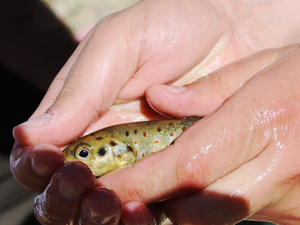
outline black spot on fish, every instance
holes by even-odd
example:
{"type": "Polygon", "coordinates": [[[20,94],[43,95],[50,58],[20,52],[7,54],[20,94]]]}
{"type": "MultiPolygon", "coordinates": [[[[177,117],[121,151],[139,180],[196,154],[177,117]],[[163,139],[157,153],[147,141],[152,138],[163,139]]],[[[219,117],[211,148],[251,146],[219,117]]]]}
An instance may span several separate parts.
{"type": "Polygon", "coordinates": [[[137,130],[134,130],[134,134],[137,134],[137,130]]]}
{"type": "Polygon", "coordinates": [[[129,135],[129,131],[126,131],[125,134],[128,138],[129,135]]]}
{"type": "Polygon", "coordinates": [[[94,139],[98,140],[102,140],[104,138],[102,137],[97,137],[94,139]]]}
{"type": "Polygon", "coordinates": [[[118,144],[116,142],[112,141],[111,140],[109,144],[112,146],[116,146],[118,144]]]}
{"type": "Polygon", "coordinates": [[[167,125],[172,126],[173,126],[173,123],[170,123],[167,125]]]}
{"type": "Polygon", "coordinates": [[[157,129],[158,132],[161,132],[161,128],[159,126],[157,129]]]}
{"type": "Polygon", "coordinates": [[[98,155],[103,156],[106,154],[107,150],[103,147],[101,147],[98,152],[98,155]]]}
{"type": "Polygon", "coordinates": [[[127,150],[130,151],[134,152],[133,151],[133,150],[131,146],[127,146],[127,150]]]}

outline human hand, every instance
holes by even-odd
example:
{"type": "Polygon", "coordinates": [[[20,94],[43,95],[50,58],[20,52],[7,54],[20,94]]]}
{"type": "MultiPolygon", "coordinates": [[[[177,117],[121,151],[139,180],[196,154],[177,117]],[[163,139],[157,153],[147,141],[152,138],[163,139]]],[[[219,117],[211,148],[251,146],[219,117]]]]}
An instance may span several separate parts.
{"type": "MultiPolygon", "coordinates": [[[[209,221],[205,224],[211,224],[210,212],[215,210],[215,204],[233,211],[236,207],[241,210],[237,212],[228,211],[229,216],[225,218],[220,215],[216,216],[212,215],[213,218],[220,218],[222,224],[228,219],[236,222],[253,211],[249,210],[253,204],[260,205],[256,202],[267,204],[263,200],[259,201],[262,195],[266,194],[265,190],[261,196],[251,189],[234,197],[228,202],[234,191],[244,191],[242,188],[251,186],[243,179],[235,178],[235,171],[226,168],[229,164],[236,168],[239,163],[247,163],[254,154],[258,154],[259,149],[255,152],[246,152],[253,147],[261,146],[260,143],[250,143],[250,146],[245,147],[245,154],[241,154],[241,162],[237,154],[241,152],[239,147],[243,146],[244,142],[240,143],[237,147],[236,151],[232,152],[233,142],[244,136],[242,135],[235,136],[234,133],[239,132],[242,134],[246,133],[243,129],[249,128],[243,116],[256,119],[256,114],[250,117],[251,112],[245,105],[256,110],[255,105],[247,104],[243,94],[243,99],[239,100],[240,96],[236,97],[245,87],[247,92],[249,88],[249,82],[237,93],[230,99],[237,99],[244,103],[239,108],[232,102],[235,100],[228,100],[220,110],[208,119],[204,127],[196,128],[192,127],[183,134],[175,143],[172,147],[148,157],[132,167],[103,176],[100,180],[95,182],[95,186],[99,187],[106,186],[114,189],[120,197],[119,204],[114,205],[110,204],[109,211],[105,211],[108,224],[117,224],[121,215],[120,210],[121,202],[125,203],[122,217],[124,224],[149,224],[153,219],[152,215],[153,209],[149,210],[145,204],[149,204],[163,199],[181,196],[178,199],[166,201],[159,206],[176,222],[182,221],[186,223],[186,219],[194,219],[191,214],[200,214],[197,212],[187,210],[194,207],[192,204],[204,202],[199,205],[199,210],[209,210],[202,213],[208,218],[201,218],[209,221]],[[209,167],[204,171],[209,171],[208,177],[205,173],[205,180],[202,176],[202,172],[196,177],[196,165],[199,160],[204,161],[200,164],[209,167]],[[206,148],[202,148],[198,154],[196,152],[199,148],[185,142],[184,138],[187,138],[189,143],[193,143],[193,139],[204,142],[211,142],[211,144],[203,145],[198,142],[194,141],[199,146],[209,146],[206,148]],[[252,196],[249,197],[249,192],[254,193],[257,198],[253,198],[257,201],[248,205],[246,203],[252,196]],[[186,193],[192,193],[204,188],[202,192],[196,193],[201,197],[197,198],[193,194],[187,197],[182,195],[186,193]],[[205,134],[199,134],[199,129],[202,133],[209,132],[211,139],[199,139],[205,134]],[[244,124],[240,124],[237,115],[239,114],[244,115],[240,112],[249,112],[241,117],[244,124]],[[182,157],[182,149],[190,149],[185,154],[188,158],[182,157]],[[178,177],[173,176],[174,168],[183,168],[177,171],[178,177]],[[218,152],[219,144],[223,145],[222,155],[218,152]],[[219,181],[215,182],[219,175],[223,177],[224,182],[219,181]],[[228,134],[231,138],[231,141],[227,143],[226,138],[228,134]],[[193,164],[187,161],[196,156],[193,164]],[[232,123],[228,118],[235,118],[236,123],[232,123]],[[190,165],[194,171],[192,171],[183,165],[190,165]],[[195,183],[188,179],[194,175],[195,183]],[[227,107],[231,108],[233,105],[236,110],[230,111],[227,107]],[[188,206],[191,205],[183,210],[180,205],[188,206]],[[219,172],[214,174],[213,166],[219,172]],[[216,122],[210,122],[211,118],[216,119],[216,122]],[[182,215],[187,217],[179,218],[175,216],[182,215]],[[222,120],[222,116],[226,116],[227,119],[222,120]],[[234,158],[235,165],[230,161],[234,158]],[[109,215],[109,212],[114,212],[114,215],[109,215]],[[192,134],[187,135],[186,132],[192,132],[192,134]],[[200,202],[192,202],[193,199],[200,202]],[[229,125],[222,124],[222,121],[229,125]],[[210,161],[212,157],[215,161],[210,161]],[[219,132],[219,135],[213,134],[219,132]],[[248,160],[242,159],[248,157],[248,160]],[[177,212],[181,210],[182,214],[177,212]],[[235,127],[238,123],[239,127],[235,127]],[[229,145],[230,149],[226,149],[229,145]],[[232,215],[237,217],[232,218],[232,215]],[[215,142],[212,141],[216,138],[215,142]]],[[[162,86],[153,86],[147,90],[148,101],[153,105],[157,104],[157,108],[166,114],[170,114],[175,112],[174,116],[186,116],[185,113],[196,110],[192,113],[214,111],[220,101],[220,93],[222,94],[223,100],[230,96],[238,88],[245,83],[258,71],[271,64],[271,68],[277,69],[279,65],[284,65],[283,71],[287,69],[298,60],[293,58],[297,49],[289,53],[295,47],[289,47],[279,50],[267,50],[223,68],[209,76],[200,80],[196,83],[188,86],[188,91],[181,97],[174,98],[172,103],[172,93],[168,92],[168,87],[162,86]],[[290,64],[285,63],[287,56],[294,60],[290,64]],[[161,106],[160,102],[165,102],[170,105],[161,106]],[[205,107],[197,108],[193,108],[199,104],[205,107]],[[226,74],[230,72],[229,78],[226,74]],[[156,95],[159,91],[161,95],[156,95]],[[209,99],[212,103],[207,103],[209,99]],[[192,100],[195,104],[190,104],[192,100]],[[281,58],[284,54],[288,55],[281,58]],[[180,106],[176,111],[176,107],[180,106]]],[[[36,205],[35,210],[40,209],[41,214],[37,216],[40,220],[48,217],[43,214],[49,213],[52,219],[54,213],[45,209],[45,204],[50,209],[59,209],[59,206],[65,208],[62,202],[60,194],[49,191],[58,189],[59,182],[54,174],[50,187],[43,194],[37,198],[41,203],[36,205]],[[45,195],[52,196],[46,200],[45,195]],[[53,201],[49,201],[52,197],[53,201]]],[[[92,214],[85,209],[94,209],[94,214],[103,215],[103,196],[92,192],[89,196],[90,201],[98,203],[88,207],[80,202],[81,198],[76,202],[77,210],[82,210],[76,215],[82,215],[79,219],[83,219],[92,214]]],[[[253,189],[258,187],[270,190],[264,182],[269,182],[268,175],[260,182],[254,183],[257,173],[264,172],[262,167],[262,171],[258,171],[248,177],[253,189]]],[[[76,174],[77,185],[85,185],[90,178],[85,171],[76,174]]],[[[269,126],[253,127],[254,134],[261,134],[263,131],[258,132],[259,129],[267,129],[269,126]]],[[[111,191],[107,198],[112,201],[119,198],[111,191]]],[[[70,176],[76,168],[69,169],[69,174],[62,178],[63,181],[68,180],[70,176]]],[[[256,77],[262,76],[266,77],[265,73],[274,73],[272,69],[261,72],[256,77]]],[[[158,209],[156,220],[159,221],[161,209],[158,209]]],[[[252,169],[250,164],[248,168],[241,170],[239,173],[252,169]]],[[[250,133],[251,139],[260,141],[260,140],[250,133]]],[[[77,190],[73,187],[71,189],[83,195],[83,192],[77,190]]],[[[257,218],[262,220],[266,218],[252,216],[253,219],[257,218]]],[[[269,168],[270,164],[266,163],[265,167],[269,168]]],[[[98,221],[104,220],[102,215],[98,221]]],[[[251,95],[254,100],[255,103],[255,95],[251,95]]],[[[87,193],[91,189],[91,185],[88,189],[87,193]]],[[[286,178],[284,173],[281,177],[286,178]]],[[[277,184],[286,189],[278,182],[277,184]]],[[[193,222],[198,225],[199,221],[193,222]]],[[[107,189],[100,189],[101,192],[107,189]]],[[[261,216],[258,212],[256,216],[261,216]]],[[[64,217],[65,221],[69,217],[64,217]]],[[[247,144],[251,141],[246,140],[247,144]]],[[[108,195],[105,191],[104,196],[108,195]]],[[[271,214],[272,219],[275,215],[271,214]]],[[[272,126],[273,122],[268,125],[272,126]]],[[[266,153],[267,157],[270,152],[266,153]]],[[[262,141],[266,141],[263,137],[262,141]]],[[[262,211],[259,213],[266,213],[262,211]]]]}
{"type": "Polygon", "coordinates": [[[173,88],[162,85],[154,85],[149,88],[146,93],[149,103],[165,114],[176,116],[198,115],[206,111],[212,111],[211,115],[199,121],[187,130],[177,139],[173,145],[163,150],[146,158],[132,166],[100,177],[99,183],[116,191],[122,202],[140,201],[146,204],[163,201],[160,205],[169,218],[178,224],[234,224],[243,219],[270,221],[280,224],[299,224],[300,214],[298,205],[299,199],[299,155],[298,151],[300,130],[299,102],[300,64],[300,48],[295,46],[290,46],[277,50],[267,50],[240,61],[227,66],[188,86],[184,92],[172,92],[173,88]],[[220,102],[223,97],[223,105],[216,109],[220,102]],[[254,72],[257,65],[260,69],[259,73],[254,72]],[[269,66],[264,68],[260,66],[264,64],[269,66]]]}
{"type": "MultiPolygon", "coordinates": [[[[180,85],[198,78],[198,72],[207,73],[230,62],[250,54],[263,48],[286,44],[296,41],[298,37],[285,23],[286,32],[281,32],[277,35],[269,31],[266,36],[260,33],[260,38],[249,45],[248,41],[252,33],[242,32],[241,28],[250,27],[242,22],[233,29],[231,24],[244,20],[232,14],[228,17],[228,10],[224,10],[222,4],[195,1],[182,5],[180,1],[165,2],[153,1],[143,1],[133,7],[107,18],[101,22],[90,32],[57,76],[45,97],[36,111],[31,118],[36,118],[13,129],[15,138],[21,146],[29,146],[38,145],[30,150],[26,147],[14,148],[11,159],[12,171],[16,179],[25,187],[33,191],[42,192],[48,183],[55,170],[60,168],[62,164],[61,153],[57,147],[40,145],[46,143],[61,147],[83,134],[116,123],[132,121],[141,116],[140,110],[133,114],[130,110],[121,111],[108,109],[116,99],[128,101],[139,98],[150,84],[174,83],[180,85]],[[41,175],[37,174],[33,171],[35,166],[41,175]],[[269,35],[276,37],[270,42],[269,35]],[[46,159],[48,155],[52,156],[51,160],[46,159]],[[32,162],[41,162],[34,166],[32,162]],[[24,172],[21,168],[28,168],[24,172]]],[[[264,23],[253,23],[265,29],[264,23]]],[[[281,18],[276,15],[273,21],[278,22],[281,18]]],[[[282,6],[280,16],[284,15],[282,6]]],[[[252,14],[253,18],[258,16],[252,14]]]]}
{"type": "Polygon", "coordinates": [[[39,107],[28,122],[14,128],[14,136],[21,145],[33,145],[45,143],[63,146],[83,134],[100,128],[109,125],[136,120],[135,116],[127,116],[123,109],[116,111],[111,110],[107,112],[117,98],[118,102],[135,100],[143,96],[147,87],[152,84],[169,84],[184,85],[220,67],[265,48],[278,47],[300,41],[299,32],[293,27],[300,20],[296,5],[300,4],[297,0],[292,4],[265,4],[261,2],[250,7],[246,4],[233,2],[200,1],[194,0],[186,4],[179,0],[173,1],[141,1],[141,2],[126,10],[108,17],[103,20],[92,29],[56,77],[39,107]],[[236,9],[248,10],[245,15],[236,9]],[[284,24],[285,15],[289,16],[288,21],[284,24]],[[260,10],[264,12],[260,18],[260,10]],[[249,19],[254,22],[248,24],[249,19]],[[283,33],[282,28],[287,29],[283,33]]]}

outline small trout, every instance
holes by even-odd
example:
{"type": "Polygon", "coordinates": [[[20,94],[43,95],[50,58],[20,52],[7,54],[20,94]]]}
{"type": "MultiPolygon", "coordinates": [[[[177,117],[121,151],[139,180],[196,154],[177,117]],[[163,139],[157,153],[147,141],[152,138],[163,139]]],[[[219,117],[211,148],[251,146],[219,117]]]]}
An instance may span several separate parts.
{"type": "Polygon", "coordinates": [[[105,128],[78,139],[73,142],[62,151],[66,161],[80,161],[88,165],[94,174],[94,175],[98,177],[110,171],[116,170],[125,166],[133,164],[147,156],[163,149],[172,144],[181,133],[201,118],[197,117],[189,117],[182,119],[162,120],[130,123],[117,125],[105,128]]]}

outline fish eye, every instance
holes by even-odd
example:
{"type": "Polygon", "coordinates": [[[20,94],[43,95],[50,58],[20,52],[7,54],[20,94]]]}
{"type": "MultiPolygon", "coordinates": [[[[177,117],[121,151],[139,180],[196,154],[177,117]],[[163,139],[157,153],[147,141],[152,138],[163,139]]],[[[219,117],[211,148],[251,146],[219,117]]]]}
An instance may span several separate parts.
{"type": "Polygon", "coordinates": [[[84,144],[85,145],[81,145],[77,146],[76,151],[76,155],[78,159],[85,160],[89,158],[91,154],[92,148],[91,146],[84,144]]]}
{"type": "Polygon", "coordinates": [[[81,156],[82,158],[86,158],[89,154],[88,150],[84,149],[82,149],[81,151],[80,149],[79,156],[81,156]]]}

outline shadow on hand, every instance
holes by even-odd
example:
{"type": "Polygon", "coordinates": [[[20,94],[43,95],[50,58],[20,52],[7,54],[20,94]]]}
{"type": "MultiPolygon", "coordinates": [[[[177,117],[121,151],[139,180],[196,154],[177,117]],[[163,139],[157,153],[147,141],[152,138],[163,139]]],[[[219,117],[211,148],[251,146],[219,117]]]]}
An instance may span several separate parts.
{"type": "Polygon", "coordinates": [[[267,224],[263,222],[245,221],[239,222],[247,217],[252,212],[249,212],[248,201],[243,198],[239,196],[233,195],[223,194],[215,192],[201,192],[197,193],[179,197],[176,199],[171,200],[167,200],[163,207],[166,214],[171,220],[184,224],[229,224],[250,225],[267,224]],[[184,218],[182,220],[179,218],[184,218]],[[203,223],[198,223],[201,221],[203,223]]]}

